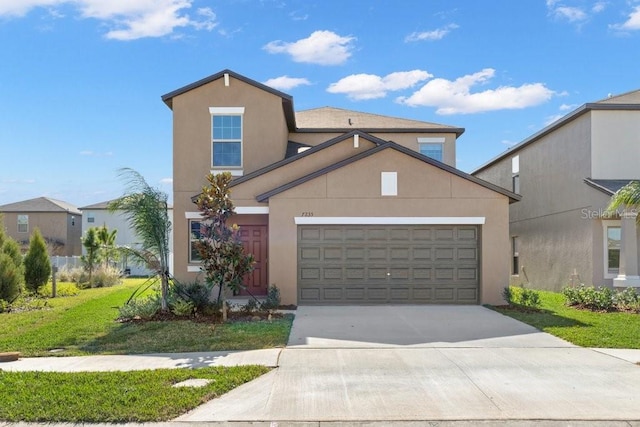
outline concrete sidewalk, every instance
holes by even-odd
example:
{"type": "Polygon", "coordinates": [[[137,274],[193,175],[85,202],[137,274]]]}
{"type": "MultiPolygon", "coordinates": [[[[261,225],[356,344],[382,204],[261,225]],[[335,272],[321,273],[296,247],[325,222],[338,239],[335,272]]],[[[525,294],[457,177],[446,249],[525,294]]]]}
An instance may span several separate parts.
{"type": "Polygon", "coordinates": [[[169,353],[134,355],[106,355],[67,357],[22,358],[16,361],[0,363],[0,370],[11,371],[45,371],[70,372],[93,371],[125,371],[169,368],[194,368],[216,366],[261,365],[271,367],[277,367],[281,348],[244,351],[202,352],[184,353],[169,353]]]}

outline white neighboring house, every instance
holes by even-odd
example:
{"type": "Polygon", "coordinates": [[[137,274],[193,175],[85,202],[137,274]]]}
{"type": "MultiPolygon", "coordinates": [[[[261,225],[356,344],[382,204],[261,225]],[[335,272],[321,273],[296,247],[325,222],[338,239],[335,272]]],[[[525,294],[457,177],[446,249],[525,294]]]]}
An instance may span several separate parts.
{"type": "MultiPolygon", "coordinates": [[[[86,231],[92,227],[99,227],[106,225],[109,231],[117,229],[116,240],[116,246],[122,246],[135,247],[139,246],[139,240],[136,234],[130,225],[127,219],[121,211],[111,212],[107,209],[111,200],[79,208],[82,212],[82,222],[83,238],[86,231]]],[[[121,260],[121,267],[122,271],[128,271],[130,275],[137,276],[146,276],[154,273],[145,267],[134,262],[130,258],[121,260]]],[[[169,247],[170,251],[169,255],[169,271],[173,275],[173,253],[171,250],[173,247],[173,230],[170,236],[169,247]]],[[[169,205],[168,213],[170,221],[173,223],[173,207],[169,205]]],[[[82,247],[83,255],[87,251],[82,247]]]]}

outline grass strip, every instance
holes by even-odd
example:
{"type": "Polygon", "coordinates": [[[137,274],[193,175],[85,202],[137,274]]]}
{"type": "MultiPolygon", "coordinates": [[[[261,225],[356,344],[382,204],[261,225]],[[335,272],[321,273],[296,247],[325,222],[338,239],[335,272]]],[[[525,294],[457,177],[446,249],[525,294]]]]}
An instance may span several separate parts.
{"type": "Polygon", "coordinates": [[[494,307],[497,311],[535,327],[546,332],[582,347],[640,349],[640,315],[634,313],[618,312],[594,312],[570,307],[565,304],[565,298],[561,293],[539,290],[541,303],[539,311],[531,311],[525,312],[502,307],[494,307]]]}
{"type": "Polygon", "coordinates": [[[269,371],[265,366],[242,366],[189,369],[167,369],[125,372],[92,372],[70,373],[42,372],[0,372],[0,420],[14,422],[54,422],[85,423],[110,422],[114,423],[164,421],[172,419],[269,371]],[[175,383],[194,378],[209,379],[213,381],[203,387],[171,387],[175,383]]]}

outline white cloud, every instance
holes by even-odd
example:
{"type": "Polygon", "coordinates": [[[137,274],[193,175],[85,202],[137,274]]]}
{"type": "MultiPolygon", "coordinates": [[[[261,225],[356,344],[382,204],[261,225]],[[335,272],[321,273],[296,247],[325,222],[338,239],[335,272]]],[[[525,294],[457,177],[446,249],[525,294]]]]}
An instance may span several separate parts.
{"type": "Polygon", "coordinates": [[[371,74],[354,74],[341,79],[337,82],[331,84],[326,90],[331,93],[339,93],[346,94],[350,99],[357,100],[363,100],[381,98],[386,96],[387,92],[400,90],[409,88],[414,86],[418,83],[433,76],[427,72],[422,70],[413,70],[404,72],[395,72],[382,77],[371,74]]]}
{"type": "Polygon", "coordinates": [[[472,93],[470,89],[479,84],[486,84],[495,74],[495,69],[487,68],[476,73],[464,76],[452,81],[440,78],[429,81],[420,89],[409,97],[399,97],[396,102],[411,106],[428,106],[437,107],[436,113],[441,115],[460,114],[466,114],[507,109],[520,109],[538,105],[549,100],[555,93],[541,83],[524,84],[518,87],[508,86],[501,86],[495,89],[488,89],[480,92],[472,93]]]}
{"type": "Polygon", "coordinates": [[[160,181],[161,184],[165,185],[172,184],[173,182],[173,178],[169,178],[169,177],[167,178],[162,178],[160,181]]]}
{"type": "Polygon", "coordinates": [[[560,111],[564,111],[573,110],[576,106],[577,108],[577,104],[563,104],[559,107],[560,111]]]}
{"type": "Polygon", "coordinates": [[[605,1],[598,1],[592,6],[591,11],[594,13],[599,13],[605,10],[607,6],[607,2],[605,1]]]}
{"type": "Polygon", "coordinates": [[[549,116],[545,119],[544,126],[548,126],[562,118],[565,117],[565,114],[555,114],[557,115],[553,115],[549,116]]]}
{"type": "Polygon", "coordinates": [[[410,34],[405,38],[405,42],[411,42],[428,40],[429,41],[440,40],[443,38],[453,30],[459,27],[457,24],[450,24],[442,28],[430,31],[422,32],[414,32],[410,34]]]}
{"type": "Polygon", "coordinates": [[[191,7],[193,0],[0,0],[0,16],[23,16],[33,9],[40,7],[50,7],[68,4],[77,8],[82,18],[92,18],[105,22],[110,29],[104,36],[109,39],[122,40],[131,40],[148,37],[159,37],[172,34],[176,28],[187,27],[192,27],[198,30],[205,30],[210,31],[217,26],[215,13],[209,8],[200,8],[195,11],[195,19],[184,12],[191,7]]]}
{"type": "Polygon", "coordinates": [[[270,53],[284,53],[290,55],[295,62],[312,63],[322,65],[339,65],[347,61],[351,54],[353,47],[352,43],[356,38],[349,36],[342,36],[330,31],[315,31],[307,38],[293,42],[273,41],[264,46],[263,49],[270,53]]]}
{"type": "Polygon", "coordinates": [[[308,79],[304,78],[295,78],[285,75],[279,77],[270,79],[264,82],[265,85],[272,87],[279,90],[288,90],[303,85],[309,85],[311,84],[308,79]]]}
{"type": "Polygon", "coordinates": [[[640,30],[640,6],[636,6],[633,10],[629,15],[627,20],[620,24],[616,24],[609,26],[613,29],[623,31],[629,31],[640,30]]]}
{"type": "Polygon", "coordinates": [[[558,6],[553,9],[552,13],[554,16],[568,20],[570,22],[578,22],[585,21],[588,17],[587,13],[582,9],[577,7],[563,6],[558,6]]]}

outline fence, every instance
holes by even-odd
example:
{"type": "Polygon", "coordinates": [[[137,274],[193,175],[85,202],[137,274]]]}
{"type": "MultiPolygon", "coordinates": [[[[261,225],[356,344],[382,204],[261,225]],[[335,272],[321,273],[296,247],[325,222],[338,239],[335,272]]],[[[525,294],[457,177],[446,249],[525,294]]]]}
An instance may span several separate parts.
{"type": "Polygon", "coordinates": [[[69,268],[73,268],[82,267],[81,258],[80,256],[50,256],[52,266],[58,267],[58,269],[65,267],[69,268]]]}

